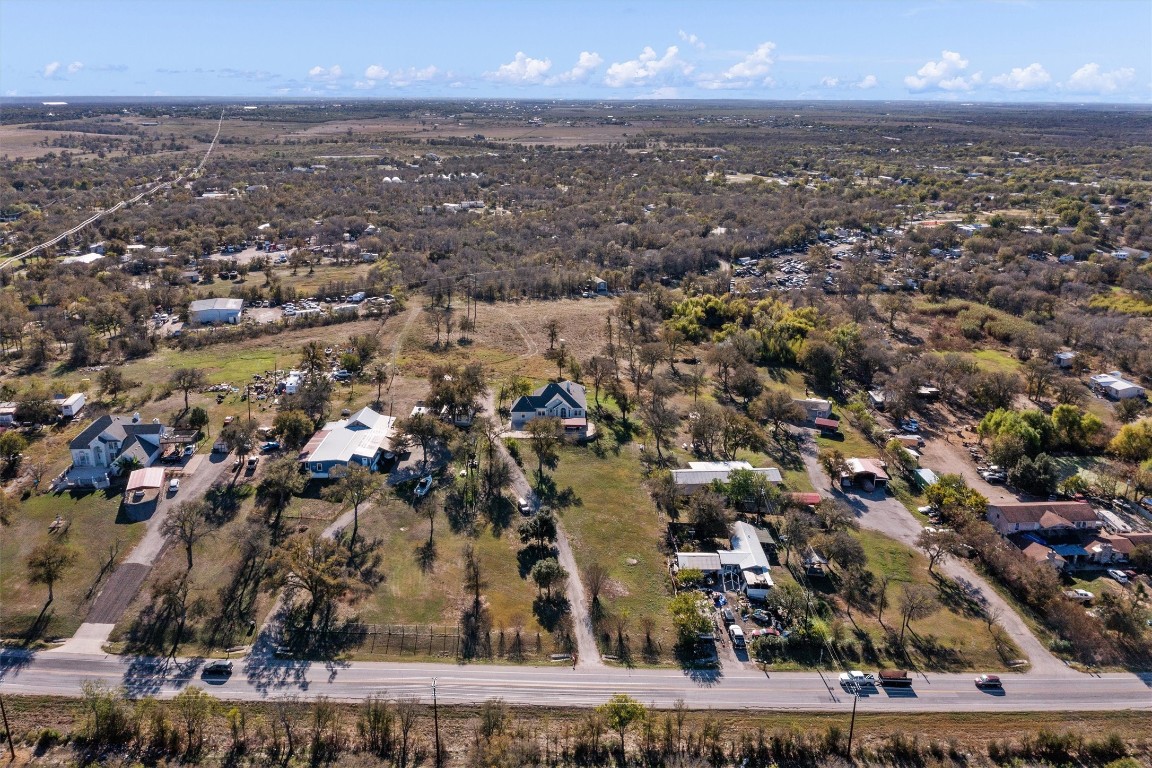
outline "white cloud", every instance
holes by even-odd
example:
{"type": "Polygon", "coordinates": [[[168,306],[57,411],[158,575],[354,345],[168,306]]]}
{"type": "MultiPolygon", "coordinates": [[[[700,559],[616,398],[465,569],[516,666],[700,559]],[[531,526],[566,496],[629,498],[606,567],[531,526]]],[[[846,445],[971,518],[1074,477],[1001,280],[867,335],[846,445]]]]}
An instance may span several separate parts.
{"type": "Polygon", "coordinates": [[[678,31],[679,39],[684,42],[695,48],[702,50],[706,48],[706,44],[694,33],[689,33],[682,29],[678,31]]]}
{"type": "Polygon", "coordinates": [[[934,90],[951,91],[968,91],[982,81],[982,72],[977,72],[967,77],[962,74],[967,69],[969,62],[956,52],[944,50],[939,62],[928,61],[914,74],[904,78],[905,85],[913,92],[934,90]]]}
{"type": "Polygon", "coordinates": [[[854,87],[861,89],[870,89],[876,87],[878,84],[878,80],[874,74],[867,74],[860,81],[854,84],[854,87]]]}
{"type": "Polygon", "coordinates": [[[840,84],[840,80],[836,77],[826,76],[821,79],[820,83],[822,87],[829,88],[837,88],[840,84]]]}
{"type": "Polygon", "coordinates": [[[1033,63],[1023,68],[1015,67],[1010,72],[993,77],[989,82],[994,86],[1011,91],[1026,91],[1046,88],[1050,84],[1052,79],[1050,75],[1040,63],[1033,63]]]}
{"type": "Polygon", "coordinates": [[[614,63],[609,66],[605,78],[605,84],[611,87],[635,87],[651,85],[691,73],[693,67],[679,58],[679,47],[669,46],[662,57],[658,57],[655,51],[650,46],[646,46],[637,59],[614,63]]]}
{"type": "Polygon", "coordinates": [[[69,74],[77,74],[83,69],[84,65],[81,61],[74,61],[66,67],[69,74]]]}
{"type": "Polygon", "coordinates": [[[338,65],[333,65],[327,69],[321,66],[315,66],[308,71],[308,77],[314,81],[329,82],[339,79],[343,75],[342,68],[338,65]]]}
{"type": "Polygon", "coordinates": [[[584,82],[592,72],[603,63],[603,59],[598,53],[585,51],[580,54],[577,62],[573,68],[547,80],[547,84],[575,83],[584,82]]]}
{"type": "Polygon", "coordinates": [[[60,61],[53,61],[45,66],[42,75],[45,78],[54,78],[61,65],[60,61]]]}
{"type": "Polygon", "coordinates": [[[769,73],[775,61],[774,52],[776,47],[774,42],[764,42],[759,45],[756,50],[721,74],[706,75],[700,79],[700,85],[705,88],[712,89],[743,88],[775,85],[769,73]]]}
{"type": "Polygon", "coordinates": [[[1065,90],[1082,93],[1095,93],[1099,94],[1112,93],[1125,87],[1135,76],[1135,69],[1126,67],[1104,72],[1097,63],[1089,63],[1074,72],[1062,86],[1065,90]]]}
{"type": "Polygon", "coordinates": [[[429,65],[428,67],[420,68],[410,67],[406,69],[393,71],[388,79],[389,84],[395,87],[405,87],[414,83],[432,80],[440,74],[440,70],[435,65],[429,65]]]}
{"type": "Polygon", "coordinates": [[[494,72],[487,72],[483,75],[490,80],[518,85],[537,84],[543,82],[552,65],[551,59],[535,59],[527,56],[522,52],[517,52],[514,58],[511,62],[502,65],[494,72]]]}
{"type": "Polygon", "coordinates": [[[428,81],[440,74],[440,70],[436,66],[430,66],[420,69],[412,67],[399,70],[390,70],[380,65],[369,65],[364,72],[364,80],[359,80],[355,82],[353,87],[360,90],[368,90],[376,87],[380,81],[394,87],[405,87],[414,83],[428,81]]]}

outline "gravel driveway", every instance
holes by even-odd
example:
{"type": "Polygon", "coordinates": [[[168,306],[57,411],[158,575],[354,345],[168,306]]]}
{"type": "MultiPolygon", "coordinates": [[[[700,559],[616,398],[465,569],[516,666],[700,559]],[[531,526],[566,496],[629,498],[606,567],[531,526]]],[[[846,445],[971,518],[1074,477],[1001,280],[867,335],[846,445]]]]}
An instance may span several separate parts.
{"type": "MultiPolygon", "coordinates": [[[[854,511],[861,526],[881,533],[914,548],[923,527],[902,504],[882,491],[871,494],[853,493],[849,494],[830,487],[830,483],[817,458],[814,441],[805,438],[802,453],[807,473],[813,485],[823,496],[837,498],[846,503],[854,511]]],[[[1076,672],[1051,654],[1048,650],[1031,632],[1017,613],[982,577],[974,572],[964,561],[953,558],[938,566],[939,570],[960,585],[971,598],[999,617],[999,623],[1031,662],[1028,673],[1052,676],[1077,676],[1076,672]]]]}

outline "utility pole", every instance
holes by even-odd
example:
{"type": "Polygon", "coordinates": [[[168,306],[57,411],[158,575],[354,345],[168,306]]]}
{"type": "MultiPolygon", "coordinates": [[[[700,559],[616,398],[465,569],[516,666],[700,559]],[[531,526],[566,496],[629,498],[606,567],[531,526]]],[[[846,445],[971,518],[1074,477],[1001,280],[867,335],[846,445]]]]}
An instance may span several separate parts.
{"type": "Polygon", "coordinates": [[[442,756],[438,716],[437,685],[437,678],[433,677],[432,682],[434,721],[435,739],[435,765],[439,768],[442,764],[442,756]]]}
{"type": "Polygon", "coordinates": [[[7,716],[2,697],[0,697],[0,715],[2,715],[3,723],[11,757],[14,762],[16,758],[12,736],[7,716]]]}
{"type": "Polygon", "coordinates": [[[850,729],[847,748],[848,758],[851,762],[851,753],[857,704],[859,699],[858,691],[854,686],[853,691],[853,703],[852,714],[850,724],[850,729]]]}
{"type": "Polygon", "coordinates": [[[248,414],[249,422],[253,421],[252,420],[252,403],[250,389],[250,384],[246,384],[246,398],[248,406],[248,414]]]}

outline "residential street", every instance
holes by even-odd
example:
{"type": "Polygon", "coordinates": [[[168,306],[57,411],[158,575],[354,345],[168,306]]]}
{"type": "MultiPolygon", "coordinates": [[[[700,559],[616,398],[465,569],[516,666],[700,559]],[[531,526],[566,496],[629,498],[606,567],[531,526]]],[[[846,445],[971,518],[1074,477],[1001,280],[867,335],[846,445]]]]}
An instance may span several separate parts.
{"type": "MultiPolygon", "coordinates": [[[[1013,608],[980,576],[963,561],[955,558],[950,558],[938,567],[943,574],[954,580],[966,590],[969,596],[991,612],[999,615],[999,623],[1030,661],[1029,674],[1059,677],[1083,677],[1050,653],[1046,647],[1036,638],[1013,608]]],[[[805,436],[802,453],[807,473],[813,485],[822,496],[838,498],[852,508],[861,526],[879,532],[914,548],[923,527],[899,501],[882,491],[866,494],[862,492],[845,493],[830,488],[830,482],[818,461],[814,442],[805,436]]]]}

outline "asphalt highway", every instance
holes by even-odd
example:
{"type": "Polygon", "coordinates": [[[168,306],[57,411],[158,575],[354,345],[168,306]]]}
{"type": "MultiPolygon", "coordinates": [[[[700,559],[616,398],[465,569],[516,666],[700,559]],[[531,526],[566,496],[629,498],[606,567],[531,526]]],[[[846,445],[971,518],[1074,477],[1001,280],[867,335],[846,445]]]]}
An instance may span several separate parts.
{"type": "MultiPolygon", "coordinates": [[[[174,662],[147,658],[49,652],[32,655],[9,651],[0,654],[0,692],[10,695],[79,695],[84,680],[101,680],[113,687],[123,686],[131,695],[167,697],[193,683],[220,699],[243,701],[268,700],[292,696],[307,699],[322,696],[341,701],[359,701],[374,693],[430,699],[432,679],[436,677],[439,702],[446,704],[476,704],[495,697],[514,705],[585,707],[598,705],[616,693],[625,693],[655,708],[670,708],[679,700],[697,709],[843,711],[852,707],[852,694],[842,689],[835,673],[776,673],[745,669],[711,673],[613,668],[573,668],[562,663],[552,667],[364,662],[304,662],[258,657],[237,660],[231,677],[203,677],[201,659],[181,659],[174,662]]],[[[1071,672],[1057,677],[1005,675],[1003,692],[981,691],[975,687],[972,674],[916,674],[912,689],[866,688],[859,703],[861,711],[905,712],[1152,710],[1152,675],[1121,674],[1086,675],[1071,672]]]]}

